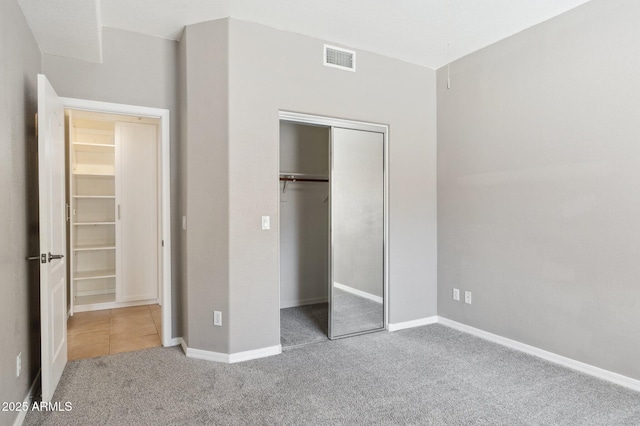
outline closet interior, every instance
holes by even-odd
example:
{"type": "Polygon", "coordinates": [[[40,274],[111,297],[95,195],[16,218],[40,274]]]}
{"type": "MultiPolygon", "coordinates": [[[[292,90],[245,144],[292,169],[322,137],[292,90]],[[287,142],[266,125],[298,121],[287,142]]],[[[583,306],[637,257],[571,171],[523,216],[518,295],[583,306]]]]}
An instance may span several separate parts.
{"type": "Polygon", "coordinates": [[[314,123],[280,119],[280,281],[281,345],[287,347],[317,342],[385,329],[385,237],[386,233],[385,132],[375,125],[362,125],[358,128],[345,128],[331,123],[314,123]]]}
{"type": "Polygon", "coordinates": [[[159,167],[158,119],[71,110],[66,110],[68,159],[67,176],[69,298],[70,313],[158,303],[159,297],[161,254],[159,167]]]}
{"type": "Polygon", "coordinates": [[[328,127],[310,126],[281,121],[280,126],[280,293],[281,319],[281,338],[283,347],[328,340],[328,292],[329,216],[329,143],[330,133],[328,127]]]}

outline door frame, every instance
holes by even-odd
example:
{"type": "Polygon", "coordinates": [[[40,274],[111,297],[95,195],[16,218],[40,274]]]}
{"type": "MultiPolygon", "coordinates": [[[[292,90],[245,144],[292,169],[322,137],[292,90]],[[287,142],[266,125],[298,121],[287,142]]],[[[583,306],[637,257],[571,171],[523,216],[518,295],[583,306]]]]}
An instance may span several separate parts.
{"type": "MultiPolygon", "coordinates": [[[[282,110],[278,110],[278,123],[285,121],[314,126],[319,126],[333,128],[340,128],[367,131],[384,134],[384,160],[383,164],[384,188],[384,229],[383,234],[384,238],[383,247],[383,314],[384,318],[383,329],[388,331],[389,309],[389,125],[345,119],[282,110]]],[[[381,330],[376,328],[376,330],[366,331],[338,337],[339,338],[352,336],[381,330]]],[[[278,282],[280,282],[280,250],[278,250],[278,282]]],[[[278,224],[280,219],[280,203],[278,203],[278,224]]],[[[329,272],[329,280],[334,275],[331,269],[329,272]]],[[[329,287],[329,303],[331,303],[331,290],[329,287]]],[[[329,319],[328,327],[331,327],[331,320],[329,319]]],[[[278,247],[280,247],[280,241],[278,237],[278,247]]],[[[329,315],[331,315],[331,309],[329,309],[329,315]]],[[[329,245],[332,246],[332,240],[329,245]]]]}
{"type": "Polygon", "coordinates": [[[70,109],[100,113],[139,116],[150,118],[156,118],[160,120],[159,131],[160,138],[159,155],[159,182],[161,197],[160,207],[162,240],[162,255],[159,260],[161,264],[161,290],[159,294],[161,303],[162,321],[162,345],[166,347],[172,346],[172,281],[171,277],[172,271],[171,263],[172,257],[171,232],[171,208],[170,167],[171,161],[170,146],[170,110],[164,109],[129,105],[64,97],[60,98],[65,109],[70,109]]]}

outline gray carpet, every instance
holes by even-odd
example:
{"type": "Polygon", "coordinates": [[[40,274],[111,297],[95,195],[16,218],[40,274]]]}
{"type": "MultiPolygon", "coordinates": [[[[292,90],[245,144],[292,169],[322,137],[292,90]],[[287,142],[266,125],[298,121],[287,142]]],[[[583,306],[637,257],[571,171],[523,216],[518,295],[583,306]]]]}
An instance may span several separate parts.
{"type": "Polygon", "coordinates": [[[229,365],[186,358],[179,348],[160,348],[69,362],[53,401],[73,403],[71,412],[30,412],[26,420],[26,425],[97,425],[217,424],[224,425],[265,424],[307,425],[349,424],[493,425],[640,425],[640,394],[439,325],[431,325],[392,333],[380,332],[291,349],[278,356],[229,365]]]}
{"type": "MultiPolygon", "coordinates": [[[[281,343],[284,348],[295,346],[326,341],[328,340],[328,303],[310,305],[281,309],[280,313],[281,335],[281,343]]],[[[334,305],[335,309],[334,322],[334,332],[336,336],[384,328],[383,305],[370,300],[338,289],[334,289],[334,305]]]]}
{"type": "Polygon", "coordinates": [[[281,335],[281,343],[284,348],[288,347],[320,342],[328,340],[327,334],[328,320],[328,303],[321,303],[310,305],[281,309],[280,313],[281,335]]]}
{"type": "Polygon", "coordinates": [[[353,294],[336,288],[333,289],[333,307],[334,311],[333,324],[333,335],[339,336],[371,330],[380,329],[384,327],[384,319],[383,304],[353,294]]]}

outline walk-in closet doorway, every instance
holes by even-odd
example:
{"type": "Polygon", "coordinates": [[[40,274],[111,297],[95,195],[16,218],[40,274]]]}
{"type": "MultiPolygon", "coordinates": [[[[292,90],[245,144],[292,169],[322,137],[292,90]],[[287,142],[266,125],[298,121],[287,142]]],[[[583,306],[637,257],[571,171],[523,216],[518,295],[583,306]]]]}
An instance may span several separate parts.
{"type": "Polygon", "coordinates": [[[387,246],[388,224],[388,126],[287,112],[280,112],[279,202],[279,231],[281,343],[284,348],[336,339],[386,329],[388,305],[388,259],[387,246]]]}
{"type": "Polygon", "coordinates": [[[150,305],[156,305],[149,310],[156,325],[163,324],[157,334],[162,346],[169,346],[172,340],[171,275],[170,122],[169,110],[70,98],[59,98],[65,110],[68,148],[68,226],[69,290],[68,311],[71,316],[77,313],[150,305]]]}
{"type": "Polygon", "coordinates": [[[160,180],[162,160],[160,118],[136,115],[116,114],[83,110],[65,109],[67,149],[67,204],[68,208],[67,245],[68,306],[70,317],[67,322],[67,360],[83,359],[160,346],[162,331],[162,261],[162,189],[160,180]]]}
{"type": "Polygon", "coordinates": [[[151,295],[144,290],[153,287],[151,297],[160,305],[156,308],[144,307],[153,320],[164,325],[161,331],[154,325],[154,329],[164,346],[171,345],[171,276],[170,147],[169,110],[59,97],[45,75],[39,74],[37,125],[38,151],[39,254],[28,256],[27,261],[38,261],[40,266],[41,391],[44,403],[51,400],[68,360],[68,334],[67,321],[77,306],[69,303],[68,294],[82,298],[75,301],[87,311],[113,303],[138,303],[151,295]],[[158,215],[152,231],[156,230],[158,262],[151,266],[158,286],[145,286],[141,293],[138,283],[123,290],[118,285],[118,250],[127,239],[118,240],[117,220],[138,207],[130,202],[129,189],[124,192],[115,189],[133,167],[125,166],[122,174],[116,171],[130,156],[118,150],[124,148],[116,141],[116,131],[123,137],[123,132],[143,130],[129,123],[109,124],[101,120],[94,120],[94,113],[114,114],[130,116],[154,120],[151,142],[128,147],[133,149],[153,147],[152,163],[145,166],[155,178],[155,191],[150,195],[158,215]],[[69,129],[71,110],[77,111],[76,130],[69,129]],[[76,253],[80,257],[69,263],[75,274],[68,274],[67,261],[76,253]],[[68,293],[69,278],[75,279],[74,292],[68,293]],[[87,285],[80,286],[80,281],[88,281],[87,285]],[[65,108],[70,115],[65,119],[65,108]],[[91,121],[97,125],[86,126],[91,121]],[[71,225],[74,230],[66,233],[71,225]]]}

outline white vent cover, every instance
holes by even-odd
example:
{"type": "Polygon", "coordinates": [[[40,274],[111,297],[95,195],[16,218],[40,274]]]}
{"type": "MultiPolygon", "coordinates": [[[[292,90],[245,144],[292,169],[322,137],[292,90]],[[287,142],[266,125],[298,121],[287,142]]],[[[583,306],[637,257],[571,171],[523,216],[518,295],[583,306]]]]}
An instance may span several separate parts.
{"type": "Polygon", "coordinates": [[[356,53],[353,51],[328,45],[324,44],[324,55],[323,60],[325,66],[332,67],[355,72],[356,64],[356,53]]]}

